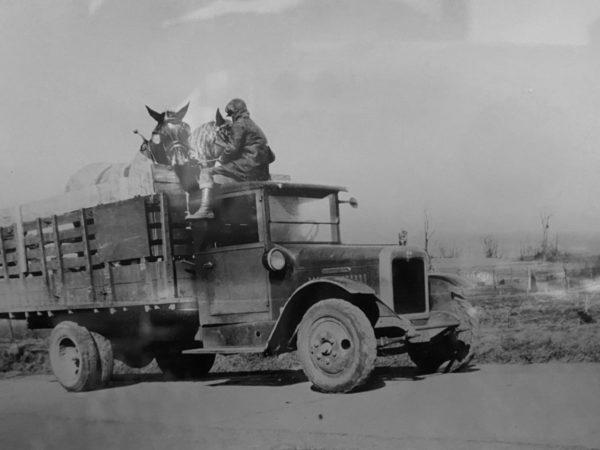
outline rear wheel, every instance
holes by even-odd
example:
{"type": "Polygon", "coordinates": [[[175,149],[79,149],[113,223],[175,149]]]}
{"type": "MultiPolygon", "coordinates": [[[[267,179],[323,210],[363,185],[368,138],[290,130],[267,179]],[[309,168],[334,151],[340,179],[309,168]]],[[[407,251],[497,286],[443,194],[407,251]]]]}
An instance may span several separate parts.
{"type": "Polygon", "coordinates": [[[120,358],[128,367],[140,369],[145,367],[151,363],[155,356],[149,351],[145,350],[140,350],[139,353],[134,351],[124,352],[120,355],[120,358]]]}
{"type": "Polygon", "coordinates": [[[98,352],[91,333],[85,328],[73,322],[65,321],[58,324],[51,333],[49,350],[50,362],[53,372],[61,385],[67,390],[77,392],[89,390],[96,387],[100,377],[98,352]]]}
{"type": "Polygon", "coordinates": [[[169,379],[193,379],[200,378],[208,373],[214,364],[216,354],[184,354],[178,349],[177,351],[166,351],[158,352],[156,356],[156,360],[159,367],[165,376],[169,379]]]}
{"type": "Polygon", "coordinates": [[[134,337],[113,339],[113,349],[115,358],[121,361],[131,368],[142,368],[150,364],[154,358],[154,352],[151,346],[148,342],[139,340],[134,337]]]}
{"type": "Polygon", "coordinates": [[[98,354],[98,359],[100,374],[99,381],[98,379],[99,386],[105,386],[110,380],[113,372],[114,362],[114,358],[112,345],[109,339],[100,334],[95,332],[91,332],[98,354]]]}
{"type": "Polygon", "coordinates": [[[374,332],[370,322],[362,310],[346,301],[339,299],[326,299],[318,302],[309,309],[304,316],[299,328],[297,342],[298,354],[308,378],[319,390],[326,392],[347,392],[357,387],[365,382],[373,369],[376,356],[376,342],[374,332]]]}

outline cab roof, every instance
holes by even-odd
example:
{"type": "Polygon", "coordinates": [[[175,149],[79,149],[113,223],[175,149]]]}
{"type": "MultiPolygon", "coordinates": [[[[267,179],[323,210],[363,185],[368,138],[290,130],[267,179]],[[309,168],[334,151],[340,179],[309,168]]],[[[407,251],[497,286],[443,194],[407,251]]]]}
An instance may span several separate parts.
{"type": "Polygon", "coordinates": [[[249,182],[239,182],[223,184],[219,186],[218,191],[222,194],[247,191],[259,189],[264,189],[270,192],[287,191],[295,191],[295,195],[302,191],[314,194],[316,193],[324,195],[341,192],[347,192],[346,188],[341,186],[337,186],[303,183],[298,183],[286,181],[253,181],[249,182]]]}

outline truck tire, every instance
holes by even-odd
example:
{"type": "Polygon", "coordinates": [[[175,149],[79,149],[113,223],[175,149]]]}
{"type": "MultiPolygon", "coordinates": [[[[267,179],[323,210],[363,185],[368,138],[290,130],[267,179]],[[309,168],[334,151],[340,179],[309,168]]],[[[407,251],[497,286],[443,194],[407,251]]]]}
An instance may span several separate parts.
{"type": "Polygon", "coordinates": [[[143,342],[134,338],[112,340],[114,357],[130,367],[138,369],[145,367],[151,363],[155,356],[155,352],[151,345],[147,342],[143,342]]]}
{"type": "Polygon", "coordinates": [[[479,323],[473,306],[467,301],[458,296],[440,306],[440,310],[432,311],[431,315],[438,314],[448,316],[460,323],[457,328],[442,333],[426,343],[413,344],[408,348],[408,353],[412,361],[425,373],[432,373],[438,371],[446,373],[459,371],[465,368],[471,361],[475,352],[479,323]]]}
{"type": "Polygon", "coordinates": [[[206,375],[210,370],[214,363],[216,354],[183,354],[179,351],[177,352],[159,352],[156,356],[156,360],[159,367],[167,379],[177,380],[186,379],[196,379],[206,375]]]}
{"type": "Polygon", "coordinates": [[[141,351],[140,353],[130,352],[126,352],[121,354],[119,359],[128,366],[132,368],[139,369],[143,368],[147,366],[151,363],[154,358],[153,354],[148,351],[141,351]]]}
{"type": "Polygon", "coordinates": [[[96,387],[100,376],[98,367],[99,359],[98,352],[91,333],[85,328],[73,322],[65,321],[58,324],[53,330],[50,337],[49,353],[52,370],[61,385],[68,391],[78,392],[90,390],[96,387]]]}
{"type": "Polygon", "coordinates": [[[298,356],[303,366],[305,374],[317,389],[324,392],[338,393],[351,391],[365,382],[373,370],[376,354],[376,341],[373,328],[365,314],[357,307],[342,299],[327,299],[318,302],[306,312],[299,327],[297,341],[298,356]]]}
{"type": "Polygon", "coordinates": [[[100,334],[95,332],[91,332],[98,354],[98,360],[100,372],[100,376],[98,382],[98,387],[105,386],[110,380],[113,372],[114,362],[114,358],[112,345],[109,339],[100,334]]]}

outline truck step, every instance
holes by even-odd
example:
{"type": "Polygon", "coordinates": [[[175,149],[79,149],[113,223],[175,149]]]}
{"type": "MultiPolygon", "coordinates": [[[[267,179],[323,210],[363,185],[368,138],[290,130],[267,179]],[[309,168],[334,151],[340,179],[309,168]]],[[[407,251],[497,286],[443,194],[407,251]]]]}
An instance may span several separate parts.
{"type": "Polygon", "coordinates": [[[244,353],[248,354],[253,353],[261,353],[264,351],[264,347],[222,347],[204,348],[200,348],[185,350],[181,353],[188,354],[212,354],[216,353],[223,354],[237,354],[244,353]]]}

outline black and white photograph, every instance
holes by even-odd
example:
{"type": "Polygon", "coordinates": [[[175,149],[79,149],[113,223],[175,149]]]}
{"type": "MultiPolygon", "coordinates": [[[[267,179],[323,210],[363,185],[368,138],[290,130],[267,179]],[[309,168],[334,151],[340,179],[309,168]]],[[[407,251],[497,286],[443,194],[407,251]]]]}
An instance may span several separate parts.
{"type": "Polygon", "coordinates": [[[8,450],[150,449],[247,450],[600,450],[600,0],[0,0],[0,448],[8,450]]]}

